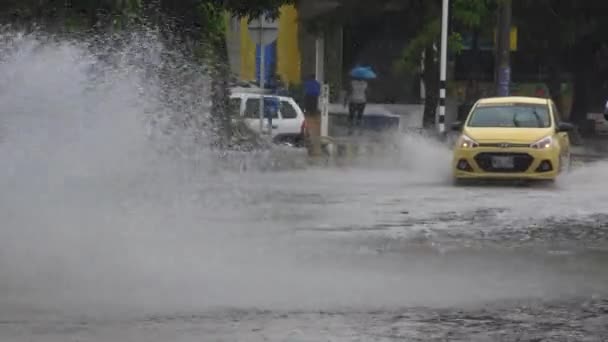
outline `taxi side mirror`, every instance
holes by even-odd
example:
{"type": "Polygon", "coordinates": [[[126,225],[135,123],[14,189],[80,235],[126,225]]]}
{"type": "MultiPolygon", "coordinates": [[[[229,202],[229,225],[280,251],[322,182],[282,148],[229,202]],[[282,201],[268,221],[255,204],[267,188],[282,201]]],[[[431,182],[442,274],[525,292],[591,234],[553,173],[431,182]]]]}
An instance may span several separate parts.
{"type": "Polygon", "coordinates": [[[451,127],[452,131],[459,131],[461,130],[463,126],[463,122],[459,121],[455,121],[457,122],[452,123],[451,127]]]}
{"type": "Polygon", "coordinates": [[[571,123],[561,122],[557,124],[557,131],[560,132],[570,132],[574,130],[574,126],[571,123]]]}

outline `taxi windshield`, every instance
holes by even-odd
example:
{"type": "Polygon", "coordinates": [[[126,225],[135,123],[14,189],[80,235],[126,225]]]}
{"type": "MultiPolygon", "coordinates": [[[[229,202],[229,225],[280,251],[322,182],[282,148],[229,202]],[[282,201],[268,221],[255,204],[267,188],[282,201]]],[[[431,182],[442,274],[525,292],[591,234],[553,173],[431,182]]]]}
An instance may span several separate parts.
{"type": "Polygon", "coordinates": [[[517,128],[547,128],[551,126],[551,119],[548,106],[538,104],[526,104],[515,103],[511,104],[504,104],[480,105],[472,112],[468,122],[468,127],[494,127],[517,128]]]}

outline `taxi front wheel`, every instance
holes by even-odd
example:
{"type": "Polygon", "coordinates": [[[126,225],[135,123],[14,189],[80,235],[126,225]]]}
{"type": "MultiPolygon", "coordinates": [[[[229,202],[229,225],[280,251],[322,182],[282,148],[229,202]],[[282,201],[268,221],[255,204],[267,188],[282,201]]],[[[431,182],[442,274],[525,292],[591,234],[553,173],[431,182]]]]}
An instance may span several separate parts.
{"type": "Polygon", "coordinates": [[[562,173],[566,174],[570,172],[571,172],[571,157],[569,154],[567,157],[561,156],[559,161],[560,163],[560,168],[562,173]]]}

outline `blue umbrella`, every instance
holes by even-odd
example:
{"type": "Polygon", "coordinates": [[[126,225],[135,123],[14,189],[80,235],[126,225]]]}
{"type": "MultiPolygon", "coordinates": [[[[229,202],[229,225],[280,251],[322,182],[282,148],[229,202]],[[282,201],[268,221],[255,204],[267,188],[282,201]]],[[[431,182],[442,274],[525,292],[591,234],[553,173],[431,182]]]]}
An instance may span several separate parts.
{"type": "Polygon", "coordinates": [[[377,78],[377,76],[375,72],[370,68],[372,67],[366,67],[358,66],[351,70],[350,74],[352,78],[367,79],[373,79],[377,78]]]}

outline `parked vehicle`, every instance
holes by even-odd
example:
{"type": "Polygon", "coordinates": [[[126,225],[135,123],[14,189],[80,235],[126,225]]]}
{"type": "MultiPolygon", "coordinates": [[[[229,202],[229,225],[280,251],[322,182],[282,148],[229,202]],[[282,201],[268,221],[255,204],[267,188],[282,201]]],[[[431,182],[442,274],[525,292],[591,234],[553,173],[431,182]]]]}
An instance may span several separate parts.
{"type": "Polygon", "coordinates": [[[241,116],[252,130],[258,133],[268,134],[270,127],[272,130],[272,139],[274,143],[281,144],[287,144],[299,147],[304,146],[304,142],[306,130],[306,124],[304,114],[302,110],[293,98],[285,96],[279,96],[261,93],[257,92],[233,91],[230,98],[232,108],[237,108],[241,116]],[[269,126],[269,119],[264,115],[263,126],[263,132],[260,132],[260,117],[259,112],[261,99],[264,99],[264,104],[270,103],[277,104],[277,110],[272,111],[272,126],[269,126]]]}

